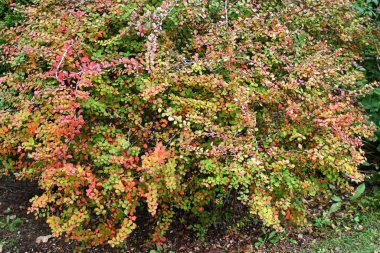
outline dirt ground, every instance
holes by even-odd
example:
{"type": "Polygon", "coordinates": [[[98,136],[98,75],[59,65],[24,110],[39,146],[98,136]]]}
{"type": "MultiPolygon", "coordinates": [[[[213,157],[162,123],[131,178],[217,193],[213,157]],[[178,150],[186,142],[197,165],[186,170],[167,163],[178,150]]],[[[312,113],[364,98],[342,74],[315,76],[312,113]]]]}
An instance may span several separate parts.
{"type": "Polygon", "coordinates": [[[31,252],[50,253],[93,252],[150,252],[150,250],[155,249],[157,253],[204,252],[212,253],[227,252],[258,252],[262,253],[267,252],[273,253],[278,252],[284,253],[289,252],[298,252],[314,240],[311,235],[303,235],[302,238],[294,234],[274,245],[269,244],[266,246],[257,248],[253,245],[258,239],[258,235],[256,231],[261,231],[256,227],[252,226],[240,231],[228,232],[222,228],[211,230],[204,241],[200,241],[196,239],[196,235],[181,225],[174,225],[168,236],[168,242],[165,249],[158,249],[150,243],[146,231],[142,230],[135,233],[123,247],[117,249],[106,246],[88,248],[84,249],[76,242],[72,241],[68,241],[63,238],[51,238],[46,242],[37,243],[36,239],[41,236],[46,236],[52,234],[47,224],[41,219],[36,220],[34,215],[27,213],[29,203],[29,199],[39,193],[38,187],[35,183],[18,181],[11,177],[2,177],[0,180],[0,253],[22,253],[31,252]]]}

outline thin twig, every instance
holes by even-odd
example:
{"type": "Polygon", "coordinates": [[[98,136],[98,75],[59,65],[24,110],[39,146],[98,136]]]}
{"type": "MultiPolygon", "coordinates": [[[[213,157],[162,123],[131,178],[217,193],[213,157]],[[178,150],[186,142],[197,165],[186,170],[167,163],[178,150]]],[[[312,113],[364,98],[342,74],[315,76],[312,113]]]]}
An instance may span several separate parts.
{"type": "Polygon", "coordinates": [[[225,20],[226,30],[228,30],[228,0],[225,0],[224,4],[225,12],[225,20]]]}
{"type": "Polygon", "coordinates": [[[62,57],[62,58],[57,66],[55,76],[58,81],[59,81],[58,78],[58,72],[61,66],[62,65],[67,54],[69,49],[73,46],[71,44],[65,51],[62,57]]]}
{"type": "MultiPolygon", "coordinates": [[[[228,16],[228,0],[225,0],[224,4],[225,18],[226,33],[228,37],[228,21],[229,23],[228,16]]],[[[231,67],[231,57],[232,56],[228,55],[228,68],[230,71],[231,67]]]]}
{"type": "Polygon", "coordinates": [[[170,139],[167,144],[166,146],[168,147],[176,136],[178,134],[174,134],[170,139]]]}

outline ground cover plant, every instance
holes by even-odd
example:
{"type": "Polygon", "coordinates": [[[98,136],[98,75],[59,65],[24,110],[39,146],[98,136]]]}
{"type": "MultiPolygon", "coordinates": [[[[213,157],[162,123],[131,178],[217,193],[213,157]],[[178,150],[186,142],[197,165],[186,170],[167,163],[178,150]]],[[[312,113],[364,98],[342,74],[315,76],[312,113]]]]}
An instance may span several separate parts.
{"type": "Polygon", "coordinates": [[[173,220],[179,215],[197,223],[197,230],[207,229],[219,216],[214,214],[226,209],[242,217],[258,217],[266,227],[281,231],[292,225],[305,226],[313,200],[327,201],[332,185],[342,192],[352,191],[351,182],[361,182],[363,177],[356,168],[365,161],[362,138],[371,138],[373,129],[357,102],[357,97],[366,93],[369,88],[358,84],[364,75],[355,65],[364,47],[373,42],[365,17],[358,17],[349,0],[329,1],[231,1],[201,0],[182,1],[108,0],[90,1],[49,0],[37,1],[19,9],[24,21],[13,26],[2,25],[0,36],[4,41],[0,48],[1,73],[0,78],[0,148],[1,174],[15,173],[19,179],[37,180],[43,193],[33,198],[30,211],[45,218],[56,236],[61,235],[93,245],[103,244],[120,245],[138,227],[139,219],[148,219],[152,226],[152,239],[159,244],[166,242],[165,234],[173,220]]]}
{"type": "Polygon", "coordinates": [[[353,202],[347,202],[346,210],[341,210],[336,214],[334,219],[330,220],[330,225],[328,226],[319,228],[319,231],[315,231],[313,235],[320,234],[321,238],[316,240],[306,248],[298,252],[302,253],[311,252],[319,253],[338,252],[350,253],[353,252],[357,253],[378,252],[380,249],[380,245],[379,240],[380,236],[379,215],[380,215],[379,202],[380,193],[378,187],[373,187],[372,189],[368,190],[362,195],[361,195],[353,202]]]}

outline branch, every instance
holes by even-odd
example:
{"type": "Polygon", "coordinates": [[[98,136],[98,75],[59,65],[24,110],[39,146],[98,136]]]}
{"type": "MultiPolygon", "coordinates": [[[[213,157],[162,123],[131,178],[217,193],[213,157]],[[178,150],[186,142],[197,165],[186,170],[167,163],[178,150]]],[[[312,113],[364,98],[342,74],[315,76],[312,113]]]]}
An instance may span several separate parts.
{"type": "Polygon", "coordinates": [[[59,69],[63,63],[66,56],[68,52],[68,51],[72,46],[71,44],[65,51],[62,57],[62,58],[57,66],[55,76],[58,81],[59,81],[58,77],[58,73],[59,69]]]}
{"type": "Polygon", "coordinates": [[[226,22],[225,26],[226,24],[226,30],[228,30],[228,0],[225,0],[224,4],[225,14],[225,24],[226,22]]]}
{"type": "MultiPolygon", "coordinates": [[[[226,33],[228,37],[228,21],[229,23],[228,16],[228,0],[225,0],[224,4],[225,18],[226,33]]],[[[231,67],[231,55],[228,55],[228,68],[230,71],[231,67]]],[[[229,40],[229,44],[231,42],[230,38],[229,40]]]]}

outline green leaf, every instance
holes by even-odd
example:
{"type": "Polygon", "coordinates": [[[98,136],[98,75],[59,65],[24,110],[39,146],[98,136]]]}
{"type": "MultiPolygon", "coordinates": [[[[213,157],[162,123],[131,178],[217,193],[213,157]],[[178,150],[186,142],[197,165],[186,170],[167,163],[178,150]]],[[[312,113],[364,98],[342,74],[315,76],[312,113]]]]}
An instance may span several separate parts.
{"type": "Polygon", "coordinates": [[[365,184],[363,183],[359,185],[355,191],[352,197],[351,198],[352,202],[353,201],[357,200],[364,192],[365,190],[365,184]]]}
{"type": "Polygon", "coordinates": [[[273,244],[275,244],[281,239],[278,237],[274,237],[274,238],[269,241],[273,244]]]}
{"type": "Polygon", "coordinates": [[[277,232],[273,231],[269,234],[268,239],[272,239],[276,234],[276,233],[277,232]]]}
{"type": "Polygon", "coordinates": [[[373,91],[376,95],[380,95],[380,89],[379,88],[375,88],[373,91]]]}
{"type": "Polygon", "coordinates": [[[335,203],[330,207],[329,214],[331,214],[337,211],[341,208],[341,202],[336,202],[338,203],[335,203]]]}
{"type": "Polygon", "coordinates": [[[342,199],[341,198],[337,196],[333,196],[331,199],[336,202],[342,202],[342,199]]]}
{"type": "Polygon", "coordinates": [[[366,161],[361,164],[364,166],[371,166],[369,165],[371,164],[366,161]]]}
{"type": "Polygon", "coordinates": [[[259,242],[255,242],[255,246],[256,248],[261,247],[259,246],[263,243],[259,242]]]}

